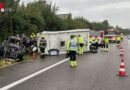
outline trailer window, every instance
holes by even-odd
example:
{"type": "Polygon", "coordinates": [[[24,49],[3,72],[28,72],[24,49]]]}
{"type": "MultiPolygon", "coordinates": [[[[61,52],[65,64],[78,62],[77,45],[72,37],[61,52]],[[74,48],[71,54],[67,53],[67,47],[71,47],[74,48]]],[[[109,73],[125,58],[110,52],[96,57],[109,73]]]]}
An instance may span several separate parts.
{"type": "Polygon", "coordinates": [[[60,44],[60,46],[65,46],[65,41],[61,41],[60,44]]]}

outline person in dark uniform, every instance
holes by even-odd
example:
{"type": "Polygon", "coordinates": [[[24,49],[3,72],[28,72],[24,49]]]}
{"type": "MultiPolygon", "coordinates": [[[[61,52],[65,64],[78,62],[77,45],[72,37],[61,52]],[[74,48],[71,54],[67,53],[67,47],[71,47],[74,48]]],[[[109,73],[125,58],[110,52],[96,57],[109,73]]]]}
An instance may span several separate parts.
{"type": "Polygon", "coordinates": [[[46,36],[42,35],[41,34],[40,46],[39,44],[41,53],[40,58],[45,58],[45,49],[47,45],[47,42],[44,37],[46,36]]]}

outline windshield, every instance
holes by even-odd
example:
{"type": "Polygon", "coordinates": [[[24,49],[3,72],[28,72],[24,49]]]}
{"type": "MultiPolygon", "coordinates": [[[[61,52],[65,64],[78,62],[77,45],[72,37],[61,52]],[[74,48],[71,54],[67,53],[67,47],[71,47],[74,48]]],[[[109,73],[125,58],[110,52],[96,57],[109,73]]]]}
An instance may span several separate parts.
{"type": "Polygon", "coordinates": [[[104,33],[110,35],[115,35],[119,33],[115,31],[108,31],[104,33]]]}
{"type": "Polygon", "coordinates": [[[90,33],[90,36],[101,36],[101,33],[90,33]]]}
{"type": "Polygon", "coordinates": [[[116,33],[114,32],[109,32],[106,34],[111,35],[116,35],[116,33]]]}

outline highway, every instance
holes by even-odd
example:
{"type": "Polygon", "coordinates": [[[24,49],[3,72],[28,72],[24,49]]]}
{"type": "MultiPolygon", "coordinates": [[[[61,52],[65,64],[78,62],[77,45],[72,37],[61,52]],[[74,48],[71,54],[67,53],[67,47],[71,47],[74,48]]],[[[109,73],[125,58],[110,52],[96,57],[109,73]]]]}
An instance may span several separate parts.
{"type": "Polygon", "coordinates": [[[33,60],[21,62],[17,64],[8,67],[2,68],[0,70],[0,90],[7,90],[5,89],[14,90],[130,90],[130,44],[130,40],[129,40],[125,38],[123,41],[124,56],[123,57],[119,56],[120,54],[120,50],[116,45],[115,43],[110,43],[109,46],[109,51],[107,52],[101,52],[100,48],[99,47],[98,53],[94,54],[90,53],[84,53],[84,55],[78,55],[77,58],[78,66],[74,68],[71,68],[69,64],[69,60],[65,59],[65,55],[55,56],[47,56],[44,60],[38,59],[34,61],[33,60]],[[121,59],[123,58],[125,62],[126,73],[129,75],[126,77],[121,77],[116,75],[118,72],[120,67],[121,59]],[[19,80],[24,80],[20,83],[19,80]],[[28,77],[27,81],[25,78],[27,78],[28,77]],[[32,76],[32,77],[29,76],[33,75],[32,76]],[[40,71],[41,73],[38,72],[40,71]]]}

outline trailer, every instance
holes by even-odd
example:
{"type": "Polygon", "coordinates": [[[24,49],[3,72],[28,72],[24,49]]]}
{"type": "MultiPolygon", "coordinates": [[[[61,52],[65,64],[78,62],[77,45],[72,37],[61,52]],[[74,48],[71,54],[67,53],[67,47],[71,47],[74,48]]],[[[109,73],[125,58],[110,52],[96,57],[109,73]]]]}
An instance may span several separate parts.
{"type": "Polygon", "coordinates": [[[84,46],[84,52],[88,52],[90,50],[89,47],[89,35],[90,29],[77,29],[75,30],[58,31],[52,31],[54,32],[50,31],[44,31],[41,33],[37,34],[38,38],[38,44],[39,46],[39,42],[41,38],[41,35],[45,35],[45,38],[47,42],[47,46],[45,50],[45,53],[51,55],[53,55],[66,54],[66,50],[67,42],[70,38],[71,35],[75,35],[78,39],[78,35],[81,35],[84,39],[84,43],[85,41],[84,46]]]}

